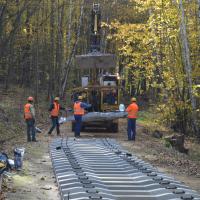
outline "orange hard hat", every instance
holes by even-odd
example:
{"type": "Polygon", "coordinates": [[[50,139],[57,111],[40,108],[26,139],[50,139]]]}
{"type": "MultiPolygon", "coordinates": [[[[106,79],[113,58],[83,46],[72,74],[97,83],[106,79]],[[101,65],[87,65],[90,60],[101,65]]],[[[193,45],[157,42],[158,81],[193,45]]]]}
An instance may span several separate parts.
{"type": "Polygon", "coordinates": [[[34,101],[34,98],[31,96],[29,96],[27,100],[30,101],[34,101]]]}

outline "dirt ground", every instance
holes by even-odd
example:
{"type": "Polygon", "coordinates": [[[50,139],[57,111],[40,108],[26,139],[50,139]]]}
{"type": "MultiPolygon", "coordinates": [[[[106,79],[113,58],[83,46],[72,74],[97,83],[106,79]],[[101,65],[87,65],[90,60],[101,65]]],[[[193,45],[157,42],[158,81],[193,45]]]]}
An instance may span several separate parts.
{"type": "MultiPolygon", "coordinates": [[[[48,147],[52,140],[58,136],[54,133],[51,137],[47,136],[47,130],[44,130],[43,133],[38,134],[37,139],[40,141],[36,143],[25,143],[26,139],[24,135],[23,141],[17,141],[13,147],[17,144],[26,148],[23,170],[18,172],[12,172],[12,178],[6,179],[6,183],[4,183],[4,199],[11,200],[55,200],[59,199],[59,194],[52,168],[48,147]]],[[[119,133],[111,134],[104,131],[88,132],[81,133],[81,138],[94,137],[109,137],[114,138],[126,149],[135,154],[139,157],[151,163],[153,166],[190,186],[191,188],[200,192],[200,160],[194,159],[194,155],[184,155],[177,152],[170,148],[166,148],[162,140],[156,139],[150,135],[143,133],[142,128],[138,125],[136,142],[127,141],[126,126],[126,120],[120,120],[120,128],[119,133]]],[[[70,124],[65,124],[61,126],[62,137],[66,137],[73,136],[70,124]]],[[[186,145],[192,150],[197,149],[199,145],[187,141],[186,145]]]]}
{"type": "Polygon", "coordinates": [[[117,137],[118,142],[126,149],[135,154],[140,158],[152,164],[156,168],[160,171],[165,173],[189,186],[200,193],[200,144],[187,138],[184,146],[190,150],[188,155],[181,153],[177,152],[177,151],[170,147],[166,147],[164,139],[159,139],[153,138],[150,134],[143,132],[143,128],[138,125],[137,130],[137,138],[135,142],[130,142],[123,139],[127,137],[126,134],[126,121],[121,119],[120,133],[117,137]]]}
{"type": "Polygon", "coordinates": [[[23,170],[21,171],[12,172],[12,177],[6,180],[5,194],[4,195],[5,199],[14,200],[19,200],[17,199],[24,200],[57,200],[61,198],[59,198],[58,189],[56,185],[55,178],[53,173],[52,166],[48,150],[49,138],[42,135],[38,137],[39,142],[33,143],[26,143],[22,146],[26,148],[25,153],[23,165],[23,170]]]}

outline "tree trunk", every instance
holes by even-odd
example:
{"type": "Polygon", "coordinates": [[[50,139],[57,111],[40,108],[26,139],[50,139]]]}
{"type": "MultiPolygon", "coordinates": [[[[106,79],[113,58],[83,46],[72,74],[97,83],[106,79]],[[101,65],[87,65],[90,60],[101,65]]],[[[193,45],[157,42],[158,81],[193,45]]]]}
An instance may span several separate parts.
{"type": "Polygon", "coordinates": [[[53,0],[51,0],[51,10],[50,27],[50,41],[51,39],[50,47],[51,45],[50,54],[51,56],[50,57],[49,74],[49,96],[52,98],[54,91],[54,83],[55,85],[54,81],[56,80],[54,80],[55,74],[54,76],[55,70],[55,61],[54,56],[55,50],[54,52],[55,40],[54,41],[55,33],[55,13],[54,15],[55,9],[55,1],[53,0]]]}
{"type": "Polygon", "coordinates": [[[186,149],[184,146],[185,137],[184,135],[180,135],[176,134],[171,136],[167,136],[163,139],[167,142],[170,143],[171,146],[178,151],[182,153],[186,153],[187,154],[189,150],[190,149],[186,149]]]}
{"type": "Polygon", "coordinates": [[[39,23],[38,24],[39,20],[39,11],[37,14],[37,21],[36,25],[37,23],[36,34],[35,50],[35,67],[34,65],[35,71],[35,93],[34,97],[35,95],[35,101],[37,105],[38,102],[38,93],[39,87],[38,89],[39,85],[39,48],[38,50],[39,46],[39,25],[38,27],[39,23]]]}
{"type": "Polygon", "coordinates": [[[189,95],[191,101],[192,111],[192,126],[194,131],[196,135],[200,137],[199,129],[197,123],[196,104],[196,100],[193,94],[192,74],[192,67],[190,57],[190,51],[189,47],[187,34],[185,20],[185,14],[182,0],[180,0],[179,5],[181,17],[181,22],[180,27],[182,43],[182,51],[184,62],[185,71],[187,76],[188,85],[189,95]]]}
{"type": "Polygon", "coordinates": [[[73,7],[72,0],[70,0],[69,11],[69,16],[68,29],[67,42],[68,48],[68,52],[70,52],[71,38],[71,31],[72,17],[72,11],[73,7]]]}
{"type": "Polygon", "coordinates": [[[64,11],[65,7],[63,3],[62,6],[59,6],[59,0],[58,1],[58,9],[57,7],[58,12],[58,16],[57,35],[57,41],[56,58],[56,71],[55,76],[56,84],[56,88],[55,88],[58,94],[60,94],[60,89],[62,84],[61,79],[62,70],[64,63],[64,42],[63,37],[64,39],[63,27],[64,15],[64,11]]]}
{"type": "Polygon", "coordinates": [[[68,59],[66,62],[65,67],[65,71],[63,81],[61,92],[61,96],[64,97],[65,91],[66,89],[68,76],[71,68],[72,59],[74,58],[78,44],[79,39],[81,30],[81,28],[83,20],[84,3],[84,0],[83,0],[81,6],[81,8],[79,20],[79,24],[76,35],[76,39],[68,59]]]}

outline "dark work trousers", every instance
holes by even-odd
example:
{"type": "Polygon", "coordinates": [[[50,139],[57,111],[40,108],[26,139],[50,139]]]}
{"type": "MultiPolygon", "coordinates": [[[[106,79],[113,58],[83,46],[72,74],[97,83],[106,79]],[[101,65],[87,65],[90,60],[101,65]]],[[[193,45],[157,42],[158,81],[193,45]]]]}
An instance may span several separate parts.
{"type": "Polygon", "coordinates": [[[32,141],[36,141],[35,135],[36,131],[35,130],[35,119],[28,119],[27,121],[26,119],[27,129],[27,140],[28,142],[32,141]]]}
{"type": "Polygon", "coordinates": [[[61,134],[60,133],[59,124],[58,117],[55,117],[51,116],[52,124],[52,126],[48,133],[49,134],[53,133],[52,132],[55,128],[56,126],[57,135],[61,134]]]}
{"type": "Polygon", "coordinates": [[[128,131],[127,129],[128,136],[128,140],[134,140],[135,142],[136,130],[136,119],[132,118],[128,118],[128,131]]]}
{"type": "Polygon", "coordinates": [[[74,115],[75,121],[75,127],[74,131],[75,135],[73,136],[78,137],[80,136],[81,127],[82,123],[82,115],[74,115]]]}

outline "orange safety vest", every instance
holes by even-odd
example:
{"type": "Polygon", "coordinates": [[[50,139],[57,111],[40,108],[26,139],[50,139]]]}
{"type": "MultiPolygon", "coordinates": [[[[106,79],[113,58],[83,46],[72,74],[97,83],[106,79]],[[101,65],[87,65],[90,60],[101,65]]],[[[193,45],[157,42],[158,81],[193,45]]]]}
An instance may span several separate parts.
{"type": "Polygon", "coordinates": [[[84,115],[84,110],[85,109],[81,108],[81,102],[75,102],[74,105],[74,115],[84,115]]]}
{"type": "Polygon", "coordinates": [[[131,118],[136,119],[137,118],[137,114],[139,109],[137,104],[135,103],[131,103],[133,104],[130,104],[126,110],[128,113],[128,118],[131,118]]]}
{"type": "Polygon", "coordinates": [[[51,116],[56,117],[58,117],[60,109],[60,105],[55,102],[53,103],[54,105],[54,107],[51,112],[51,116]]]}
{"type": "Polygon", "coordinates": [[[25,103],[24,110],[24,117],[27,121],[27,119],[32,119],[33,117],[30,110],[31,105],[32,104],[28,103],[26,105],[25,103]]]}

